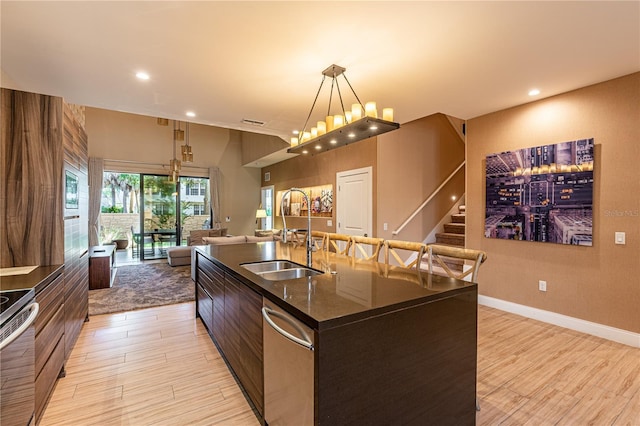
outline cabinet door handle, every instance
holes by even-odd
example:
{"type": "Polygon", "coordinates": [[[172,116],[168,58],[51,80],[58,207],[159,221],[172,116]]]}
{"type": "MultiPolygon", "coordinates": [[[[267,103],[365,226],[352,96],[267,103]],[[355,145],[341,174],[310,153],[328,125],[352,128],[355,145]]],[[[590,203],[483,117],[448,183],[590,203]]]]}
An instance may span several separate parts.
{"type": "Polygon", "coordinates": [[[312,351],[315,349],[312,340],[311,342],[305,331],[293,320],[284,314],[264,306],[262,312],[263,317],[265,320],[273,329],[284,337],[312,351]],[[300,338],[291,334],[274,323],[270,316],[272,315],[281,319],[289,324],[297,330],[304,338],[300,338]]]}

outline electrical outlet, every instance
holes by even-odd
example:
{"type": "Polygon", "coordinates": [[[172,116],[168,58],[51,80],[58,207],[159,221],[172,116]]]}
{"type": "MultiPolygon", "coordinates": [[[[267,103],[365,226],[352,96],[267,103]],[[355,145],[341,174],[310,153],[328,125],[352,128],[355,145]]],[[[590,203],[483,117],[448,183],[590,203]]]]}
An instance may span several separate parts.
{"type": "Polygon", "coordinates": [[[547,290],[547,282],[542,280],[540,280],[539,283],[539,290],[543,292],[546,292],[547,290]]]}
{"type": "Polygon", "coordinates": [[[615,232],[615,244],[624,245],[625,245],[625,242],[626,238],[625,232],[615,232]]]}
{"type": "Polygon", "coordinates": [[[386,231],[388,230],[388,223],[384,222],[386,223],[383,223],[383,230],[386,231]]]}
{"type": "Polygon", "coordinates": [[[331,227],[332,225],[332,220],[330,219],[328,220],[327,221],[327,226],[331,227]]]}

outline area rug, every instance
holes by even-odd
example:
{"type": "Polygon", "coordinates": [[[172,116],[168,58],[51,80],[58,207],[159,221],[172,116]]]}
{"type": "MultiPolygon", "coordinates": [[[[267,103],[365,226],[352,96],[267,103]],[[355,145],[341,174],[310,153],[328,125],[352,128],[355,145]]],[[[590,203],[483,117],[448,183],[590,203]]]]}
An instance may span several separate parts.
{"type": "Polygon", "coordinates": [[[171,304],[194,301],[194,285],[191,279],[190,265],[173,267],[165,263],[149,264],[130,265],[117,267],[116,277],[111,288],[93,290],[89,290],[89,315],[95,315],[108,313],[121,312],[171,304]]]}

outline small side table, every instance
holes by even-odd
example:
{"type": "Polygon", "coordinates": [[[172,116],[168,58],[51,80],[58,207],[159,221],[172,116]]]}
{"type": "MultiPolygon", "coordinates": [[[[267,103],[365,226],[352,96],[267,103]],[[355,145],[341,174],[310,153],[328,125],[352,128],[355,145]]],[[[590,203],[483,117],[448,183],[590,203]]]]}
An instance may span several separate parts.
{"type": "Polygon", "coordinates": [[[89,249],[89,290],[99,289],[111,287],[116,274],[115,255],[116,245],[107,245],[105,246],[94,246],[89,249]]]}

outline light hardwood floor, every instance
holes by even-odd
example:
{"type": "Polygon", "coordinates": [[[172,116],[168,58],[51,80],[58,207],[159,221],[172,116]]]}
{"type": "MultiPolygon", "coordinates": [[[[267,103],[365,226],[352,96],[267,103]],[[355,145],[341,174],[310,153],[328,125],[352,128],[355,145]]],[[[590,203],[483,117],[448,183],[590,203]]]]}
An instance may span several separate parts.
{"type": "MultiPolygon", "coordinates": [[[[194,303],[187,303],[126,313],[95,316],[85,326],[67,364],[67,376],[59,380],[40,426],[56,425],[255,425],[259,423],[199,320],[194,320],[194,303]]],[[[481,410],[477,415],[477,425],[640,425],[640,350],[496,310],[479,306],[478,366],[478,394],[481,410]]]]}
{"type": "Polygon", "coordinates": [[[66,365],[66,377],[59,380],[41,422],[40,426],[57,425],[259,425],[258,421],[201,322],[194,319],[195,309],[193,302],[124,313],[93,316],[85,325],[66,365]]]}

